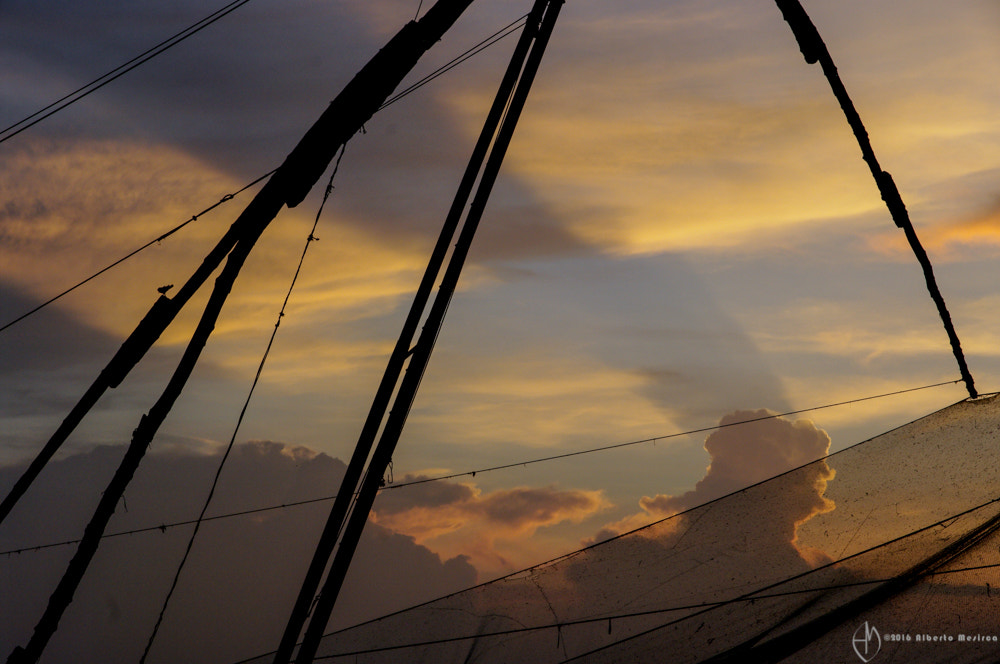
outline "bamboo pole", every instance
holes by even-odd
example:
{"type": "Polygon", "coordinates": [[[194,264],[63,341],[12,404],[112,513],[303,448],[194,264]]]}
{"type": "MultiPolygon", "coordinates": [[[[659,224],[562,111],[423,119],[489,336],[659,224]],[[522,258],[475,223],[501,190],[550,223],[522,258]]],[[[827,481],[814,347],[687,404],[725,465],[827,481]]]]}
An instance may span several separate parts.
{"type": "MultiPolygon", "coordinates": [[[[236,240],[196,330],[166,388],[147,415],[142,417],[120,465],[105,492],[63,577],[50,597],[48,604],[27,645],[15,648],[8,659],[8,664],[35,664],[55,631],[97,549],[104,530],[153,437],[186,383],[213,329],[233,283],[257,240],[284,204],[294,206],[301,202],[329,164],[336,152],[380,107],[425,51],[441,38],[472,0],[439,0],[419,22],[410,22],[357,74],[308,132],[232,227],[240,225],[236,240]]],[[[162,332],[161,321],[147,316],[149,332],[132,334],[135,347],[148,349],[156,339],[147,335],[162,332]]]]}
{"type": "Polygon", "coordinates": [[[412,356],[385,426],[366,473],[329,573],[319,596],[296,659],[296,664],[312,664],[377,493],[401,433],[427,365],[483,213],[556,20],[564,0],[546,0],[547,6],[532,47],[495,140],[467,216],[433,305],[416,344],[412,350],[412,356]]]}
{"type": "Polygon", "coordinates": [[[410,346],[463,213],[522,68],[530,45],[534,38],[544,5],[544,0],[536,0],[496,95],[437,240],[401,331],[390,357],[341,483],[340,488],[323,529],[274,658],[274,664],[287,664],[291,658],[341,531],[378,432],[382,425],[391,398],[410,352],[410,346]]]}
{"type": "Polygon", "coordinates": [[[964,356],[960,341],[943,297],[937,285],[930,260],[919,239],[909,218],[907,210],[892,176],[881,168],[872,147],[868,133],[840,77],[831,55],[813,23],[798,0],[776,0],[777,5],[794,34],[807,64],[819,63],[840,105],[861,149],[863,158],[870,170],[882,197],[895,224],[903,230],[909,244],[922,269],[928,291],[939,313],[970,398],[975,398],[978,394],[964,356]]]}

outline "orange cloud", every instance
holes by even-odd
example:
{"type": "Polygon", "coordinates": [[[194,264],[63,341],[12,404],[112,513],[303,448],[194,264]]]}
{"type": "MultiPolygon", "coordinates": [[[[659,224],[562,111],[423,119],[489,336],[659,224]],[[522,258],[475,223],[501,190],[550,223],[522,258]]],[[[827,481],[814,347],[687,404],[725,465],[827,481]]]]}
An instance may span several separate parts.
{"type": "MultiPolygon", "coordinates": [[[[918,229],[918,235],[922,244],[934,260],[949,261],[968,260],[971,256],[980,257],[990,257],[996,255],[1000,249],[1000,199],[991,206],[965,219],[918,229]]],[[[873,235],[868,244],[872,250],[883,255],[905,259],[912,259],[912,253],[902,232],[895,229],[873,235]]]]}
{"type": "MultiPolygon", "coordinates": [[[[484,494],[475,485],[444,482],[432,482],[397,491],[384,491],[373,508],[372,520],[382,526],[413,537],[415,541],[449,558],[461,554],[467,555],[477,569],[493,573],[511,571],[527,561],[536,560],[540,552],[524,543],[541,528],[567,522],[578,522],[609,505],[601,492],[571,489],[563,490],[552,487],[520,487],[495,491],[484,494]]],[[[400,482],[406,482],[422,478],[408,475],[400,482]]],[[[551,551],[549,556],[562,552],[551,551]]]]}

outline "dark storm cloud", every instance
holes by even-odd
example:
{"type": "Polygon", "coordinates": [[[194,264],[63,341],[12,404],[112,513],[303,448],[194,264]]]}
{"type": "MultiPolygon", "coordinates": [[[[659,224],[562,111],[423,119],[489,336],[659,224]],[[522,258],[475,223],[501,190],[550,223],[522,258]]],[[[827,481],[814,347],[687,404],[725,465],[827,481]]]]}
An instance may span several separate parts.
{"type": "MultiPolygon", "coordinates": [[[[443,481],[418,484],[404,489],[383,491],[378,497],[376,504],[376,508],[379,513],[385,515],[401,513],[417,507],[430,508],[439,507],[456,503],[463,503],[474,499],[477,491],[469,485],[443,481]]],[[[425,480],[427,476],[417,475],[407,475],[398,481],[402,483],[425,480]]]]}
{"type": "Polygon", "coordinates": [[[519,488],[495,492],[489,495],[476,510],[482,512],[490,521],[516,528],[539,522],[544,523],[556,521],[564,515],[576,512],[589,513],[600,507],[601,501],[594,493],[558,491],[550,488],[519,488]]]}
{"type": "MultiPolygon", "coordinates": [[[[274,649],[330,503],[322,503],[207,523],[203,526],[150,658],[150,662],[231,661],[274,649]]],[[[50,661],[135,662],[142,650],[190,531],[185,526],[106,540],[46,654],[50,661]]],[[[477,573],[462,556],[443,561],[409,538],[369,523],[330,627],[355,623],[474,584],[477,573]]],[[[37,484],[0,529],[0,548],[6,550],[77,537],[122,451],[116,447],[106,447],[50,464],[37,484]]],[[[223,475],[212,514],[315,498],[335,491],[344,467],[338,459],[269,441],[237,446],[223,475]]],[[[110,525],[112,532],[195,517],[219,459],[218,455],[166,453],[149,455],[110,525]]],[[[72,551],[64,547],[4,557],[0,566],[0,641],[6,649],[26,640],[72,551]]],[[[6,490],[20,468],[0,468],[0,490],[6,490]]]]}
{"type": "MultiPolygon", "coordinates": [[[[294,2],[275,5],[251,2],[162,55],[105,87],[98,93],[42,125],[48,131],[68,123],[107,135],[128,132],[182,141],[205,156],[231,158],[241,153],[245,168],[258,169],[261,157],[274,159],[273,148],[290,148],[309,122],[379,44],[349,7],[294,2]],[[249,142],[255,150],[236,150],[249,142]]],[[[34,106],[4,104],[9,123],[20,119],[7,114],[30,112],[51,100],[59,85],[67,86],[62,95],[127,61],[210,13],[202,3],[187,2],[166,7],[129,3],[95,3],[43,2],[35,3],[4,3],[3,53],[21,68],[40,70],[47,85],[26,96],[34,106]]]]}
{"type": "MultiPolygon", "coordinates": [[[[0,417],[4,418],[5,427],[0,439],[0,465],[34,456],[93,382],[124,341],[125,336],[107,332],[88,324],[79,315],[57,303],[42,309],[0,333],[0,417]]],[[[151,406],[177,361],[177,352],[161,347],[153,347],[118,389],[108,390],[96,404],[84,422],[64,445],[64,451],[77,452],[97,444],[125,442],[143,412],[151,406]],[[103,425],[91,426],[95,419],[103,425]]],[[[42,304],[41,300],[25,293],[15,285],[0,282],[0,321],[6,323],[42,304]]],[[[210,380],[219,380],[227,373],[210,359],[202,362],[198,373],[210,380]]],[[[72,299],[79,291],[66,297],[72,299]]]]}

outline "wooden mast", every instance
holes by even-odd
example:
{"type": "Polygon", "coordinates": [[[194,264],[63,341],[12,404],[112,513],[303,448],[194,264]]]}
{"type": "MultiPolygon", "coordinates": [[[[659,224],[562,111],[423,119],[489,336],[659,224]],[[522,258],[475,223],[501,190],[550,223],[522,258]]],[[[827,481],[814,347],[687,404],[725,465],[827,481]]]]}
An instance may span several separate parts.
{"type": "MultiPolygon", "coordinates": [[[[519,46],[531,42],[526,58],[520,62],[521,53],[516,51],[507,73],[517,79],[513,89],[507,91],[502,83],[494,108],[506,107],[465,221],[433,304],[416,343],[409,351],[411,358],[367,470],[357,492],[329,573],[318,598],[296,659],[296,664],[312,664],[383,478],[397,444],[430,357],[481,218],[562,5],[564,0],[536,0],[519,46]]],[[[461,188],[452,209],[456,212],[465,205],[461,188]]],[[[348,490],[350,497],[355,497],[355,487],[342,487],[341,494],[348,490]]],[[[283,664],[289,660],[276,657],[275,664],[283,664]]],[[[332,532],[335,537],[340,528],[332,532]]]]}
{"type": "MultiPolygon", "coordinates": [[[[338,149],[370,119],[424,53],[441,38],[473,0],[439,0],[420,20],[408,23],[354,77],[310,129],[177,295],[190,297],[228,254],[229,258],[182,359],[157,403],[142,417],[119,468],[106,489],[78,547],[26,646],[13,649],[7,664],[34,664],[40,658],[95,554],[104,530],[154,435],[183,388],[212,330],[233,282],[258,238],[284,205],[292,207],[300,203],[331,162],[338,149]]],[[[117,385],[173,319],[179,305],[162,295],[85,396],[88,405],[79,413],[74,412],[75,426],[108,386],[117,385]]],[[[60,440],[50,440],[43,453],[48,455],[33,471],[33,476],[18,484],[20,493],[4,501],[8,512],[71,430],[60,428],[60,440]]]]}

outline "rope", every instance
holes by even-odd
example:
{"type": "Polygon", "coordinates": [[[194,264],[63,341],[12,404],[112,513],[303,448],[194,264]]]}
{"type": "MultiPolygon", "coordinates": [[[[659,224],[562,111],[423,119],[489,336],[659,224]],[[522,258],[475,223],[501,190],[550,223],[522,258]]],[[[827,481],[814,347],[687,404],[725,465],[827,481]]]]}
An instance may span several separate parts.
{"type": "Polygon", "coordinates": [[[312,242],[318,240],[315,234],[323,209],[333,189],[333,180],[337,173],[347,143],[342,146],[311,229],[306,241],[295,272],[285,297],[266,348],[260,362],[255,376],[228,445],[218,467],[209,492],[191,535],[144,652],[139,663],[144,664],[154,642],[168,606],[193,546],[194,541],[216,490],[222,471],[234,446],[235,440],[242,423],[274,342],[277,332],[300,273],[305,257],[312,242]]]}
{"type": "Polygon", "coordinates": [[[912,388],[830,404],[797,410],[734,422],[680,432],[661,436],[577,451],[568,453],[508,464],[472,471],[437,477],[399,483],[384,487],[384,490],[400,488],[428,482],[437,481],[481,473],[572,457],[647,443],[700,433],[803,413],[897,395],[909,392],[959,383],[961,379],[919,387],[912,388]]]}
{"type": "MultiPolygon", "coordinates": [[[[686,431],[633,441],[572,452],[567,454],[522,461],[503,465],[397,483],[383,487],[382,491],[468,476],[474,477],[479,474],[517,467],[585,454],[621,448],[704,432],[732,426],[738,426],[754,422],[840,406],[958,383],[961,379],[943,382],[876,395],[758,418],[686,431]]],[[[182,521],[105,534],[102,538],[108,538],[139,534],[158,530],[165,533],[167,529],[197,523],[250,515],[333,500],[336,496],[324,496],[315,498],[206,517],[195,520],[182,521]]],[[[16,549],[0,551],[0,555],[8,556],[75,544],[81,540],[68,540],[59,542],[16,549]]]]}
{"type": "Polygon", "coordinates": [[[202,216],[262,181],[274,173],[277,168],[259,177],[235,192],[227,194],[214,204],[194,215],[189,219],[136,249],[71,287],[0,327],[1,332],[48,306],[73,291],[153,245],[158,243],[176,233],[202,216]]]}
{"type": "Polygon", "coordinates": [[[0,131],[0,144],[71,105],[176,45],[249,2],[251,0],[236,0],[158,44],[112,70],[39,110],[0,131]]]}

